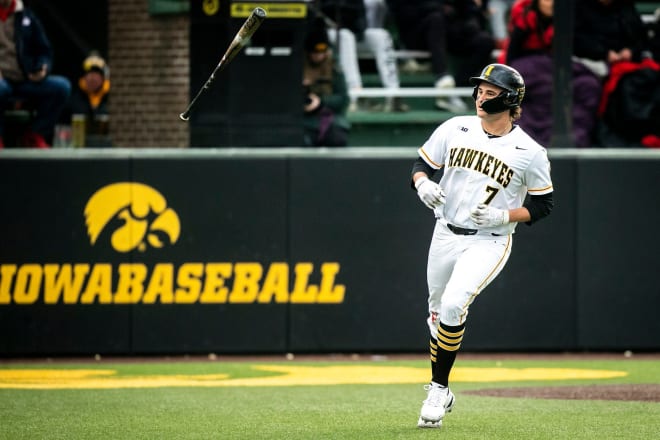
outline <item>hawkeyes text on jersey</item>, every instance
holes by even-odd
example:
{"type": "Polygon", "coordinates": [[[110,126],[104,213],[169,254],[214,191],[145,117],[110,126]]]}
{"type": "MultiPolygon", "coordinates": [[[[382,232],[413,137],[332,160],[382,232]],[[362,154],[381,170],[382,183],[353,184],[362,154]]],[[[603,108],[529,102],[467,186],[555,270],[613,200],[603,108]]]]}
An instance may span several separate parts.
{"type": "Polygon", "coordinates": [[[465,147],[456,147],[450,149],[447,167],[458,167],[469,168],[491,177],[504,187],[510,183],[513,171],[509,166],[500,160],[486,152],[480,151],[465,147]]]}

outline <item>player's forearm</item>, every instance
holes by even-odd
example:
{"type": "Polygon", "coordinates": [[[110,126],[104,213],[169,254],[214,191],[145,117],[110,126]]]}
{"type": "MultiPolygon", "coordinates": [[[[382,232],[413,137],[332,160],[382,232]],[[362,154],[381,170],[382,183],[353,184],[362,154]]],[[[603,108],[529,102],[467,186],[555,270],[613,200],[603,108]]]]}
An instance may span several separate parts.
{"type": "Polygon", "coordinates": [[[419,179],[423,177],[429,177],[426,172],[422,171],[417,171],[419,172],[415,172],[412,177],[413,184],[419,179]]]}
{"type": "Polygon", "coordinates": [[[434,176],[437,171],[429,165],[419,156],[413,165],[411,172],[411,188],[416,188],[415,181],[423,177],[427,177],[430,178],[434,176]]]}
{"type": "Polygon", "coordinates": [[[528,209],[524,207],[516,208],[508,210],[509,216],[509,222],[529,222],[531,219],[531,215],[528,209]]]}

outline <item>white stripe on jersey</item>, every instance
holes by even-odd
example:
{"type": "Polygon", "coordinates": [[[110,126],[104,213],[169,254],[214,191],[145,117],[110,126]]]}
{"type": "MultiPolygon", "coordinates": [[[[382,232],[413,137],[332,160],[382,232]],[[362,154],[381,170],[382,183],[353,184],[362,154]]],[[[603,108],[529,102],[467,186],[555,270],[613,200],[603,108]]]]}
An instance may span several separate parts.
{"type": "MultiPolygon", "coordinates": [[[[482,128],[481,119],[476,116],[456,116],[440,125],[418,151],[419,156],[430,166],[436,169],[445,168],[440,184],[446,195],[447,203],[434,211],[437,218],[441,218],[454,225],[471,229],[478,229],[470,218],[470,213],[479,203],[487,203],[491,206],[501,209],[514,209],[522,206],[526,194],[540,195],[552,192],[553,188],[550,173],[550,163],[545,149],[536,142],[518,126],[505,136],[489,138],[482,128]]],[[[498,234],[509,234],[514,232],[517,222],[489,229],[486,231],[498,234]]]]}

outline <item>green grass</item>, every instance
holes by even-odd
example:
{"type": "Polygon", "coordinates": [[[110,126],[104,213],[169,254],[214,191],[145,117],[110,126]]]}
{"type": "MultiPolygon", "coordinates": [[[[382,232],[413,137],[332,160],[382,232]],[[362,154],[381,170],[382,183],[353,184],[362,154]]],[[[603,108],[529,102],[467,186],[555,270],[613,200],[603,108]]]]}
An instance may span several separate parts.
{"type": "MultiPolygon", "coordinates": [[[[423,439],[430,438],[455,439],[656,439],[660,428],[660,403],[611,401],[556,400],[484,397],[466,394],[468,390],[497,387],[637,383],[660,383],[660,360],[623,359],[619,360],[461,360],[460,355],[455,367],[502,368],[569,368],[626,371],[627,376],[613,379],[506,382],[456,382],[451,385],[458,400],[453,412],[447,416],[441,430],[421,430],[416,428],[417,415],[424,396],[423,384],[242,387],[166,387],[127,389],[79,389],[45,390],[0,389],[0,438],[5,439],[389,439],[423,439]]],[[[112,363],[104,362],[76,363],[0,363],[0,371],[10,369],[91,369],[116,370],[118,378],[151,376],[226,374],[230,378],[253,378],[279,374],[259,371],[251,367],[267,362],[230,362],[112,363]]],[[[429,366],[426,360],[389,360],[376,362],[325,362],[295,361],[269,363],[273,365],[319,367],[340,365],[389,367],[400,366],[424,369],[429,366]]]]}

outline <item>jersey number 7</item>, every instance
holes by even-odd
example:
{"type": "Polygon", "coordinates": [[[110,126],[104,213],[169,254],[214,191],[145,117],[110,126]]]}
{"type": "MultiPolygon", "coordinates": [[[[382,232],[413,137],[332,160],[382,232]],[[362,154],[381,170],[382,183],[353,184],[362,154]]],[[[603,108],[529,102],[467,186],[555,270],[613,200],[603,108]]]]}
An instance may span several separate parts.
{"type": "Polygon", "coordinates": [[[500,189],[495,187],[489,186],[486,187],[486,192],[490,193],[483,203],[484,204],[488,205],[493,199],[500,189]]]}

